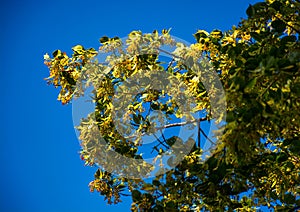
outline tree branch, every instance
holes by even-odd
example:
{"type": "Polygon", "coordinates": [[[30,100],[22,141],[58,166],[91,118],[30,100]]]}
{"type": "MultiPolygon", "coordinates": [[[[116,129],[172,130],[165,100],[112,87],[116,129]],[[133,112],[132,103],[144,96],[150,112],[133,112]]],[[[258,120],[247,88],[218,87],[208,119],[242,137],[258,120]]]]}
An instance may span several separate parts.
{"type": "Polygon", "coordinates": [[[171,53],[162,49],[158,48],[157,47],[158,50],[173,57],[173,58],[184,59],[171,53]]]}
{"type": "Polygon", "coordinates": [[[201,130],[201,124],[200,126],[201,122],[200,120],[199,122],[197,122],[198,127],[197,125],[198,129],[197,136],[198,142],[198,146],[200,149],[201,141],[201,133],[200,128],[201,130]]]}
{"type": "MultiPolygon", "coordinates": [[[[208,117],[205,117],[197,119],[191,121],[181,122],[169,124],[159,127],[156,127],[155,130],[161,130],[173,127],[177,127],[186,125],[192,123],[204,121],[208,120],[208,117]]],[[[125,137],[125,139],[129,139],[139,136],[137,135],[130,135],[132,136],[125,137]]],[[[141,136],[143,136],[147,134],[148,133],[142,133],[141,136]]],[[[207,137],[203,130],[199,129],[205,134],[203,135],[207,137]]],[[[213,142],[208,138],[213,144],[215,142],[213,142]]]]}
{"type": "Polygon", "coordinates": [[[208,118],[207,117],[196,119],[194,119],[196,120],[183,122],[168,124],[161,127],[158,127],[155,129],[159,130],[168,128],[182,126],[192,123],[204,121],[208,120],[208,118]]]}
{"type": "Polygon", "coordinates": [[[199,128],[201,132],[207,140],[209,140],[212,144],[216,145],[216,143],[209,138],[204,131],[200,128],[199,128]]]}
{"type": "Polygon", "coordinates": [[[165,68],[166,72],[172,65],[175,61],[175,59],[173,57],[172,59],[169,63],[166,69],[165,68]]]}
{"type": "Polygon", "coordinates": [[[269,89],[278,79],[276,76],[275,79],[266,87],[268,88],[264,88],[266,89],[258,96],[257,96],[256,100],[257,100],[262,97],[263,97],[263,96],[269,89]]]}
{"type": "Polygon", "coordinates": [[[160,144],[163,146],[168,149],[169,147],[162,142],[155,134],[153,134],[156,139],[159,143],[160,144]]]}

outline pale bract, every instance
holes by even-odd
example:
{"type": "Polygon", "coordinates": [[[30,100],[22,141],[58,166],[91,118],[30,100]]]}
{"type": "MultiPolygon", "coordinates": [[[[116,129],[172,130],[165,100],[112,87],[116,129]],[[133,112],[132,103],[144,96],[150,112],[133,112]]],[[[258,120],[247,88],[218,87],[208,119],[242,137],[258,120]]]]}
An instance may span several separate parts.
{"type": "Polygon", "coordinates": [[[73,100],[73,121],[79,131],[78,136],[83,148],[84,159],[91,164],[95,164],[105,170],[121,177],[132,178],[148,178],[163,174],[175,168],[191,150],[195,144],[199,132],[200,122],[209,120],[202,114],[209,114],[211,123],[207,129],[207,138],[202,143],[203,155],[209,156],[209,152],[215,148],[218,142],[216,137],[213,137],[213,129],[221,128],[226,116],[226,107],[225,94],[217,73],[213,69],[209,63],[187,42],[178,38],[171,36],[167,33],[160,35],[156,32],[145,34],[135,30],[123,39],[115,38],[105,42],[99,49],[97,58],[84,66],[81,76],[76,85],[76,93],[77,98],[73,100]],[[199,102],[199,97],[193,95],[191,83],[196,87],[202,82],[205,89],[202,95],[208,95],[199,102]],[[180,77],[190,71],[194,76],[189,84],[180,77]],[[168,131],[170,127],[175,127],[171,137],[167,138],[168,131]],[[162,64],[157,62],[163,56],[169,63],[162,64]],[[209,111],[204,112],[202,108],[209,108],[209,111]],[[120,147],[128,149],[124,152],[120,147]],[[150,155],[155,150],[157,154],[150,155]]]}

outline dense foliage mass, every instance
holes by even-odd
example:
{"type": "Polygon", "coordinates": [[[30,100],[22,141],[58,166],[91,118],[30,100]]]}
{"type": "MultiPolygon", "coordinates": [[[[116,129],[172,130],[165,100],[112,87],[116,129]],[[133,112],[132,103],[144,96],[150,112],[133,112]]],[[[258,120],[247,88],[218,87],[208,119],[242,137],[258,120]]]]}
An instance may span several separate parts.
{"type": "MultiPolygon", "coordinates": [[[[50,70],[50,75],[47,79],[49,83],[60,89],[58,99],[64,104],[69,103],[74,97],[82,95],[86,85],[94,84],[93,99],[96,106],[95,112],[81,121],[79,128],[82,149],[81,154],[87,165],[102,164],[95,174],[95,179],[89,184],[91,191],[95,190],[105,197],[109,204],[120,202],[122,197],[130,195],[132,199],[131,211],[230,211],[235,210],[256,211],[258,207],[265,206],[284,211],[297,211],[300,207],[300,61],[300,47],[299,43],[300,21],[299,15],[300,5],[299,0],[269,0],[249,6],[246,12],[248,17],[226,33],[216,29],[209,33],[201,29],[194,34],[195,43],[188,46],[179,43],[170,54],[173,59],[165,64],[160,60],[160,45],[174,45],[168,30],[146,34],[136,30],[130,33],[126,42],[126,49],[122,48],[122,39],[104,37],[100,39],[100,50],[111,54],[104,63],[99,63],[95,59],[99,52],[92,48],[86,49],[80,45],[75,46],[71,57],[59,50],[54,51],[53,56],[45,55],[45,63],[50,70]],[[197,60],[204,57],[218,74],[226,94],[226,121],[220,134],[216,131],[217,144],[211,151],[208,159],[203,161],[199,135],[195,140],[190,138],[193,145],[191,150],[175,168],[152,179],[142,179],[121,177],[103,169],[113,163],[109,158],[99,159],[98,153],[108,148],[127,158],[142,159],[143,155],[139,153],[142,136],[146,133],[179,126],[171,120],[188,115],[171,98],[167,98],[163,90],[146,89],[129,104],[123,118],[130,121],[132,127],[127,127],[123,135],[116,129],[113,111],[113,96],[124,81],[142,71],[150,74],[156,71],[164,71],[182,82],[187,88],[187,92],[194,96],[196,105],[193,112],[206,111],[205,115],[199,119],[190,121],[198,125],[200,133],[205,134],[200,127],[200,122],[212,120],[209,96],[218,94],[208,92],[195,71],[181,60],[197,60]],[[150,111],[160,111],[169,118],[169,125],[162,125],[156,128],[151,127],[150,111]],[[106,147],[95,142],[97,134],[94,130],[99,131],[105,142],[106,147]],[[138,132],[132,136],[131,130],[138,132]]],[[[162,135],[152,150],[159,156],[177,141],[186,142],[175,135],[167,136],[162,135]]],[[[135,168],[141,172],[149,167],[145,164],[138,164],[135,168]]]]}

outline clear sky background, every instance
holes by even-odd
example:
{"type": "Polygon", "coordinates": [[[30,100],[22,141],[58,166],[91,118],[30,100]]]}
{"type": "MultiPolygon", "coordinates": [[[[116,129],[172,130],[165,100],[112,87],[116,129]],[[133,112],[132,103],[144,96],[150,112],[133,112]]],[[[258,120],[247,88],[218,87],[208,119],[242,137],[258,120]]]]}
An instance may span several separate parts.
{"type": "Polygon", "coordinates": [[[99,45],[98,41],[103,35],[124,37],[133,30],[141,30],[145,32],[151,32],[155,29],[172,28],[171,34],[189,42],[194,42],[193,34],[198,29],[204,29],[208,31],[215,29],[228,30],[233,25],[237,25],[241,18],[246,16],[245,11],[249,4],[258,0],[225,0],[205,1],[198,0],[170,1],[157,0],[147,1],[139,0],[107,1],[82,1],[74,0],[62,1],[14,0],[0,2],[0,21],[1,25],[0,40],[1,119],[0,124],[0,161],[2,162],[0,176],[0,211],[11,212],[81,211],[95,212],[106,211],[129,211],[131,200],[125,198],[123,203],[113,206],[107,206],[102,197],[95,193],[90,193],[88,184],[93,178],[95,168],[85,167],[79,157],[80,146],[75,134],[72,121],[72,105],[63,106],[56,99],[59,91],[47,85],[43,78],[48,77],[48,69],[43,63],[43,54],[50,53],[58,48],[70,54],[72,46],[79,44],[97,49],[99,45]]]}

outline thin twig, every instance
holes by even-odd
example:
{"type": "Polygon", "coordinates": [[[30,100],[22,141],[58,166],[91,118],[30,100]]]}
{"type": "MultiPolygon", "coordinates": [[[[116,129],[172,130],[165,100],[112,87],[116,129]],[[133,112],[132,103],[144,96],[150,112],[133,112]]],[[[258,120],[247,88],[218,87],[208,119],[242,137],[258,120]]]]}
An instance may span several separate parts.
{"type": "Polygon", "coordinates": [[[162,49],[158,48],[158,50],[173,57],[174,58],[175,58],[183,60],[183,58],[175,55],[169,52],[162,49]]]}
{"type": "Polygon", "coordinates": [[[175,59],[173,57],[172,59],[169,63],[166,69],[165,68],[166,72],[172,65],[175,61],[175,59]]]}
{"type": "Polygon", "coordinates": [[[174,74],[179,72],[185,69],[179,69],[173,72],[174,74]]]}
{"type": "Polygon", "coordinates": [[[216,143],[209,138],[204,131],[200,128],[201,133],[203,134],[205,138],[211,142],[212,144],[216,145],[216,143]]]}
{"type": "Polygon", "coordinates": [[[163,130],[160,130],[162,137],[165,143],[166,143],[166,139],[162,131],[163,130]]]}
{"type": "Polygon", "coordinates": [[[257,100],[262,97],[263,97],[263,96],[269,89],[277,80],[279,78],[275,78],[267,87],[256,99],[257,100]]]}
{"type": "Polygon", "coordinates": [[[161,127],[158,127],[156,128],[157,130],[169,128],[173,127],[182,126],[192,123],[204,121],[209,119],[206,117],[203,118],[195,119],[196,120],[183,122],[168,124],[161,127]]]}
{"type": "Polygon", "coordinates": [[[162,142],[155,134],[153,134],[155,138],[156,138],[159,143],[160,144],[166,148],[168,149],[169,147],[162,142]]]}
{"type": "MultiPolygon", "coordinates": [[[[160,130],[168,128],[182,126],[192,123],[204,121],[209,120],[208,117],[203,117],[205,118],[194,119],[196,120],[183,122],[168,124],[160,127],[156,127],[155,130],[160,130]]],[[[130,135],[132,136],[125,137],[125,139],[129,139],[139,136],[137,135],[130,135]]],[[[139,134],[142,136],[146,135],[148,133],[141,133],[143,134],[139,134]]]]}
{"type": "Polygon", "coordinates": [[[198,129],[197,135],[198,139],[197,137],[198,141],[198,146],[200,149],[201,141],[201,137],[200,139],[201,135],[200,133],[201,125],[200,126],[201,122],[200,121],[198,122],[197,123],[198,127],[197,125],[198,129]]]}

